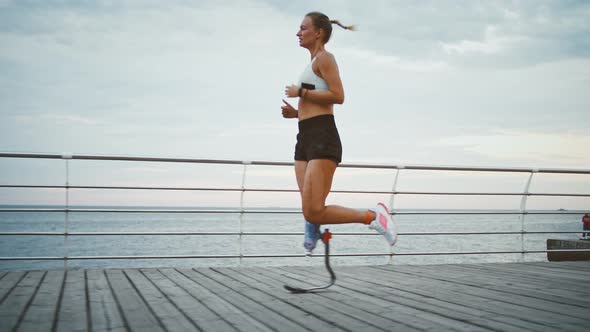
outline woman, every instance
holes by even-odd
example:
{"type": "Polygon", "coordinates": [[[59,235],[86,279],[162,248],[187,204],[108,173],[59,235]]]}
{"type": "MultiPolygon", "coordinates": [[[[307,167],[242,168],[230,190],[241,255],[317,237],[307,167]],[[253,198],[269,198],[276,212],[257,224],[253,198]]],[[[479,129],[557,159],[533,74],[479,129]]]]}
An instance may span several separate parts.
{"type": "Polygon", "coordinates": [[[386,206],[380,202],[375,208],[362,211],[334,205],[326,206],[325,201],[330,191],[335,170],[341,161],[342,151],[341,143],[334,119],[334,104],[342,104],[344,100],[344,92],[337,65],[334,56],[325,49],[325,44],[329,41],[332,30],[332,24],[336,24],[347,30],[353,28],[344,26],[337,21],[331,21],[326,15],[316,12],[310,12],[304,18],[297,34],[300,46],[310,50],[311,61],[302,74],[299,85],[286,86],[285,95],[292,98],[299,97],[298,110],[283,99],[282,113],[284,118],[298,118],[299,131],[295,151],[295,173],[302,200],[302,208],[305,219],[310,223],[315,225],[326,224],[359,223],[367,224],[384,236],[388,243],[393,246],[397,239],[394,222],[386,206]]]}

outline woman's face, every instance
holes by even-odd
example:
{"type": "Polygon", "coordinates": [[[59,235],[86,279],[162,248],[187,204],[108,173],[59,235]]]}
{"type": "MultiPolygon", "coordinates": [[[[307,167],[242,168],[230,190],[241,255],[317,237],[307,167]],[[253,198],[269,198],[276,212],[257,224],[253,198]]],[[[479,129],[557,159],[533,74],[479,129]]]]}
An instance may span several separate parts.
{"type": "Polygon", "coordinates": [[[299,39],[299,43],[301,47],[309,48],[314,45],[317,39],[319,38],[320,32],[316,30],[312,23],[311,18],[306,16],[303,20],[298,31],[297,36],[299,39]]]}

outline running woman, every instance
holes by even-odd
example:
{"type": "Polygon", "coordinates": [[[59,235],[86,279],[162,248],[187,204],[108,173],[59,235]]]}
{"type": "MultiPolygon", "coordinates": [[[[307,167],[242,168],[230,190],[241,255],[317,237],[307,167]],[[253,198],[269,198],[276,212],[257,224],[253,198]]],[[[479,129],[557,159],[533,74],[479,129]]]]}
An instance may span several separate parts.
{"type": "Polygon", "coordinates": [[[344,92],[337,64],[333,54],[325,50],[325,44],[329,41],[332,31],[332,23],[350,31],[352,27],[342,25],[338,20],[330,20],[324,13],[312,12],[305,15],[297,34],[299,45],[310,52],[311,61],[301,76],[299,84],[285,87],[285,95],[290,98],[299,97],[297,110],[283,98],[282,114],[284,118],[298,118],[299,131],[295,148],[295,173],[302,201],[303,214],[307,222],[315,225],[328,224],[361,223],[366,224],[384,236],[389,245],[393,246],[397,240],[397,234],[393,220],[385,204],[379,202],[374,209],[358,210],[335,205],[325,206],[326,199],[331,189],[334,173],[342,158],[342,147],[334,117],[334,104],[342,104],[344,100],[344,92]]]}

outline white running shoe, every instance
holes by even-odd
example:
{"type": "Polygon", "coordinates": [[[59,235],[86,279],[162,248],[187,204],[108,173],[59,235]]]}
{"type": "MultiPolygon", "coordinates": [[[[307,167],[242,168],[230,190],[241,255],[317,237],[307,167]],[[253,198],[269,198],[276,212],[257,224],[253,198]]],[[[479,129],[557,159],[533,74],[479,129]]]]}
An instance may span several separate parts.
{"type": "Polygon", "coordinates": [[[397,233],[396,226],[392,217],[387,208],[383,203],[379,203],[374,211],[376,214],[376,219],[369,224],[369,228],[374,229],[378,232],[385,237],[386,241],[392,246],[396,245],[398,235],[397,233]]]}

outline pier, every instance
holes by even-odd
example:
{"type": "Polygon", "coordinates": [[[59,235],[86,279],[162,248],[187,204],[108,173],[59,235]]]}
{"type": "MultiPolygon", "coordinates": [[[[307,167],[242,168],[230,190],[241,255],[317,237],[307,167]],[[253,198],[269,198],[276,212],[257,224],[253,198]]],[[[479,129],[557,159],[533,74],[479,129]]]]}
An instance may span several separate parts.
{"type": "Polygon", "coordinates": [[[282,285],[321,285],[328,278],[326,271],[320,267],[237,267],[178,269],[171,268],[151,269],[106,269],[0,272],[0,331],[541,331],[546,330],[587,331],[590,308],[590,292],[586,284],[590,278],[590,262],[538,262],[534,263],[502,263],[480,264],[336,267],[337,284],[328,290],[309,294],[289,294],[282,285]]]}

